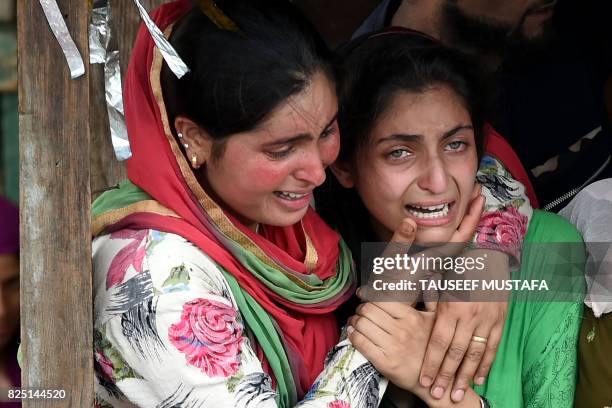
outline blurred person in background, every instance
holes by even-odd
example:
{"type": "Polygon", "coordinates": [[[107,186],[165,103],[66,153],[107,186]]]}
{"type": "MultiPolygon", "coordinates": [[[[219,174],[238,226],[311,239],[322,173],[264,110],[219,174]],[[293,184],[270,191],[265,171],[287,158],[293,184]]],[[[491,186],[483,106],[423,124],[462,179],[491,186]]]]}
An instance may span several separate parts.
{"type": "MultiPolygon", "coordinates": [[[[0,388],[20,387],[20,373],[17,362],[17,348],[19,333],[20,300],[19,285],[19,213],[18,208],[4,198],[0,196],[0,388]]],[[[2,403],[1,406],[21,406],[17,403],[2,403]]]]}
{"type": "Polygon", "coordinates": [[[611,135],[604,104],[603,79],[609,75],[610,65],[606,50],[611,47],[600,38],[609,36],[607,32],[591,28],[588,35],[584,27],[603,26],[602,20],[591,17],[599,10],[599,14],[606,15],[602,5],[598,8],[584,1],[577,6],[568,1],[541,0],[384,0],[360,26],[354,37],[389,26],[399,26],[426,33],[446,45],[464,52],[482,64],[490,73],[495,75],[499,96],[493,117],[487,119],[510,144],[520,159],[529,177],[526,186],[533,185],[537,198],[532,206],[558,212],[568,205],[573,197],[596,181],[609,178],[612,174],[610,147],[611,135]]]}

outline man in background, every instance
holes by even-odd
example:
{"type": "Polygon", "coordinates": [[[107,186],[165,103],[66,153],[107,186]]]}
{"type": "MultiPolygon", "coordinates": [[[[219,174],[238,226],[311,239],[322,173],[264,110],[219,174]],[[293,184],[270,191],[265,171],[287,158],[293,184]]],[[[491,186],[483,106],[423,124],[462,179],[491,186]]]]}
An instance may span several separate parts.
{"type": "MultiPolygon", "coordinates": [[[[581,41],[580,27],[566,15],[576,12],[567,6],[559,11],[566,10],[562,28],[571,27],[571,34],[552,29],[557,0],[383,0],[353,36],[357,36],[389,26],[401,26],[426,33],[447,45],[470,54],[496,75],[499,95],[499,105],[490,121],[517,153],[527,171],[534,186],[541,207],[557,212],[580,191],[593,182],[611,176],[610,151],[611,136],[603,99],[603,85],[607,75],[601,65],[593,66],[591,55],[586,54],[593,44],[575,43],[581,41]]],[[[594,38],[606,35],[605,31],[595,32],[594,38]]],[[[593,21],[582,22],[585,26],[593,21]]]]}

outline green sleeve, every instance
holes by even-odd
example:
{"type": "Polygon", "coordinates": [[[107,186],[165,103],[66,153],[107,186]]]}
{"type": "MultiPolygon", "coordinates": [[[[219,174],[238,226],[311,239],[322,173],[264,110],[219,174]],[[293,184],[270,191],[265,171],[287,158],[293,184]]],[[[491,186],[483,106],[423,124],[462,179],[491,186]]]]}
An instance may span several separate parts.
{"type": "Polygon", "coordinates": [[[513,292],[510,302],[502,339],[493,365],[484,385],[474,387],[475,391],[486,397],[494,408],[572,407],[575,392],[577,365],[577,347],[584,294],[584,248],[581,237],[573,226],[555,214],[535,210],[527,232],[523,248],[521,267],[515,276],[521,280],[546,280],[551,291],[513,292]]]}
{"type": "Polygon", "coordinates": [[[526,320],[524,339],[524,350],[522,370],[523,400],[525,407],[573,407],[577,370],[577,349],[581,318],[584,283],[583,270],[585,255],[581,237],[573,226],[554,214],[536,211],[527,235],[525,253],[527,257],[525,279],[543,278],[550,282],[550,286],[559,286],[566,289],[571,288],[572,298],[565,301],[544,301],[535,299],[525,304],[526,320]]]}
{"type": "Polygon", "coordinates": [[[577,368],[577,351],[578,337],[582,307],[580,303],[559,302],[533,303],[534,314],[526,340],[522,378],[523,384],[523,400],[526,407],[554,407],[558,408],[573,407],[577,368]]]}

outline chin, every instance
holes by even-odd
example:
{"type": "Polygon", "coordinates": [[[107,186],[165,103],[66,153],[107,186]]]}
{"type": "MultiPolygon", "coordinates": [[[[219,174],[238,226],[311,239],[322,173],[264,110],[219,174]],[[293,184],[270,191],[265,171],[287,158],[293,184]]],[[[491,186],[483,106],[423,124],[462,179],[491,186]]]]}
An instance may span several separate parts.
{"type": "Polygon", "coordinates": [[[288,227],[293,225],[299,222],[303,219],[306,214],[308,207],[304,208],[306,209],[294,213],[288,214],[284,212],[276,214],[268,214],[265,219],[260,222],[264,224],[277,227],[288,227]]]}
{"type": "Polygon", "coordinates": [[[529,50],[534,51],[538,51],[550,45],[550,43],[554,41],[556,35],[551,22],[549,21],[541,24],[534,25],[530,27],[525,27],[522,34],[524,41],[521,42],[521,46],[525,47],[529,50]]]}
{"type": "Polygon", "coordinates": [[[448,243],[452,236],[452,231],[448,228],[427,228],[429,229],[424,229],[418,232],[415,238],[415,243],[418,245],[429,246],[448,243]]]}

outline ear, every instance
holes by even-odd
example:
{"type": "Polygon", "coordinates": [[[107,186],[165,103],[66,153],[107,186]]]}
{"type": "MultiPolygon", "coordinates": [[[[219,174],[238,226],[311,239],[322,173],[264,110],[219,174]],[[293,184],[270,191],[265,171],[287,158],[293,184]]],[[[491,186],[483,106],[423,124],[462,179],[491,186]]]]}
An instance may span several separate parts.
{"type": "Polygon", "coordinates": [[[352,171],[350,167],[347,163],[342,162],[338,160],[330,166],[331,171],[342,186],[346,188],[353,188],[355,184],[354,177],[352,171]]]}
{"type": "Polygon", "coordinates": [[[189,161],[193,168],[198,168],[210,159],[213,145],[213,140],[207,132],[190,119],[184,116],[179,116],[174,120],[174,125],[177,133],[183,137],[179,137],[179,142],[184,150],[189,161]]]}

